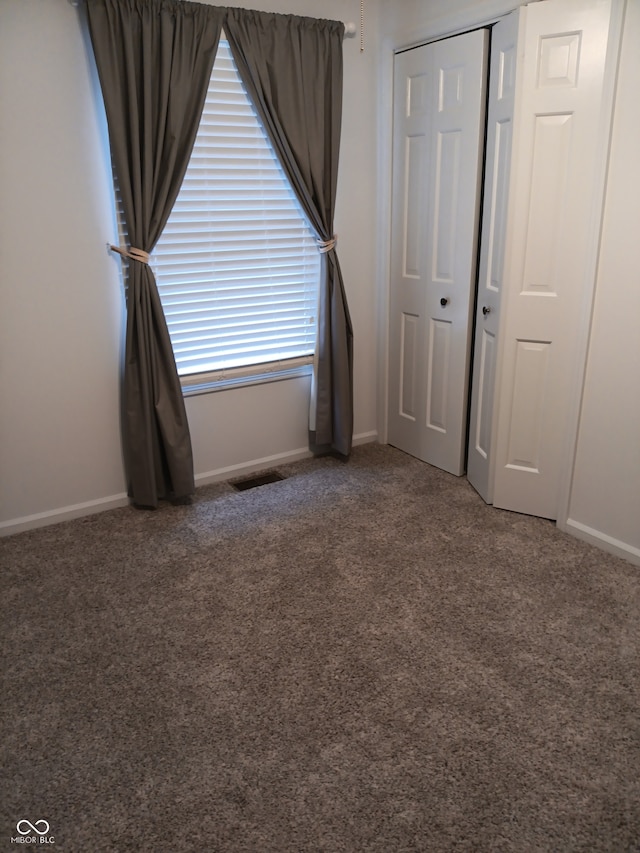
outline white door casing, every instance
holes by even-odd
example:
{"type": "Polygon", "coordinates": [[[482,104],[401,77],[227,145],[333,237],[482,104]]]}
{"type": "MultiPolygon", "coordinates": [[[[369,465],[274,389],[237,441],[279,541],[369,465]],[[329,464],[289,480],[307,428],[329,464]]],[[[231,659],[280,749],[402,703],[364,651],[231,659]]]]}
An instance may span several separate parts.
{"type": "Polygon", "coordinates": [[[475,278],[479,198],[483,145],[487,43],[487,31],[479,30],[401,53],[395,59],[393,171],[389,347],[389,395],[388,442],[457,476],[464,472],[471,322],[475,278]]]}
{"type": "Polygon", "coordinates": [[[515,114],[500,330],[499,365],[496,378],[496,427],[493,451],[495,474],[493,502],[496,507],[556,519],[563,473],[570,461],[566,457],[575,379],[579,372],[581,321],[589,288],[593,210],[597,185],[599,145],[611,0],[582,0],[578,3],[550,1],[528,5],[521,24],[523,45],[518,65],[518,90],[515,114]]]}
{"type": "Polygon", "coordinates": [[[503,276],[514,111],[515,105],[519,20],[526,10],[516,10],[492,27],[486,141],[484,191],[479,261],[477,298],[467,466],[467,478],[487,503],[493,503],[493,459],[494,395],[503,276]]]}

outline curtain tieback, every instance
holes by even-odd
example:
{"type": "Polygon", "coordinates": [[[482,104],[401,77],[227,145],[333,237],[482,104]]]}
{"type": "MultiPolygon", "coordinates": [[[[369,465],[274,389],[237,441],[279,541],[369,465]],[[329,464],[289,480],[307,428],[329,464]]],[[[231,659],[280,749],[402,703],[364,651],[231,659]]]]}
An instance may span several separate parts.
{"type": "Polygon", "coordinates": [[[324,241],[318,238],[316,240],[319,252],[322,254],[327,253],[334,249],[337,243],[337,234],[334,234],[332,238],[328,241],[324,241]]]}
{"type": "Polygon", "coordinates": [[[115,252],[129,259],[138,261],[145,264],[148,264],[150,259],[150,254],[141,249],[133,247],[125,248],[112,245],[109,245],[110,250],[115,252]]]}

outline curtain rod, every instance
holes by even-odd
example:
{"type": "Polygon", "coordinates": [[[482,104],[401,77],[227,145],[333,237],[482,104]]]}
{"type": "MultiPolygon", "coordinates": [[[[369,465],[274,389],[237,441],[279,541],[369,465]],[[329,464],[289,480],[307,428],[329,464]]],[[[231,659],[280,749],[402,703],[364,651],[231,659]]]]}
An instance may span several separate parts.
{"type": "MultiPolygon", "coordinates": [[[[345,25],[344,38],[351,38],[355,37],[357,30],[356,24],[352,22],[345,22],[344,27],[345,25]]],[[[69,2],[72,6],[77,7],[80,5],[81,0],[69,0],[69,2]]]]}

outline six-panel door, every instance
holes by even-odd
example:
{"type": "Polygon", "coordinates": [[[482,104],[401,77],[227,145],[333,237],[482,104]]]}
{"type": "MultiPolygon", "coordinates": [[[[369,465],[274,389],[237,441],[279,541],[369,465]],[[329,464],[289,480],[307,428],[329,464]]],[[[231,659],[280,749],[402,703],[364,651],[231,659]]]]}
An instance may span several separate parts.
{"type": "Polygon", "coordinates": [[[389,392],[389,443],[458,476],[464,472],[471,324],[475,279],[481,170],[483,156],[487,31],[480,30],[401,53],[395,59],[392,243],[391,250],[389,392]]]}

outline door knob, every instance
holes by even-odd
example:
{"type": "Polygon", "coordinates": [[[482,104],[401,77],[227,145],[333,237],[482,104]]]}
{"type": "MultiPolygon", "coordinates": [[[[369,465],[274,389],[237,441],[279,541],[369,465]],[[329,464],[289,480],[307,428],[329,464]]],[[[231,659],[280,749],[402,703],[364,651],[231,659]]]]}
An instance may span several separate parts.
{"type": "Polygon", "coordinates": [[[482,312],[484,316],[488,315],[491,311],[491,308],[487,306],[483,306],[482,311],[482,312]]]}
{"type": "Polygon", "coordinates": [[[442,297],[440,300],[440,303],[442,307],[444,307],[448,304],[450,300],[446,297],[442,297]]]}

